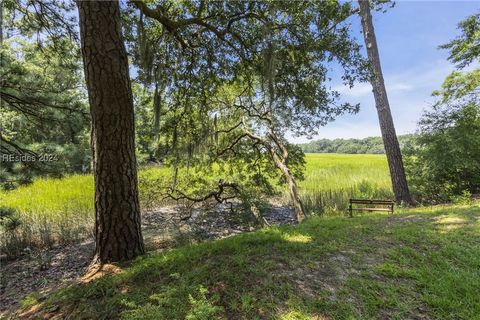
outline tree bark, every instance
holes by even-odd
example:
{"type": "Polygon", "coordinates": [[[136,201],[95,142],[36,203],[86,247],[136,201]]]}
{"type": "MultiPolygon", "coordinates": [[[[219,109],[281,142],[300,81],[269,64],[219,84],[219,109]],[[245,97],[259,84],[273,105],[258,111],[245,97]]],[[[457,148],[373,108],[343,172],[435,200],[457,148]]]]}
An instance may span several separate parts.
{"type": "Polygon", "coordinates": [[[296,217],[298,222],[302,222],[306,217],[306,212],[298,190],[295,178],[291,172],[287,165],[289,153],[282,140],[275,132],[271,126],[269,130],[268,138],[258,136],[250,132],[244,124],[243,130],[246,136],[262,145],[269,152],[275,166],[280,170],[288,185],[289,192],[294,208],[296,217]],[[281,157],[277,153],[276,148],[271,144],[273,143],[281,150],[281,157]]]}
{"type": "Polygon", "coordinates": [[[396,134],[383,77],[380,61],[379,53],[370,10],[370,4],[368,0],[358,0],[365,43],[369,60],[373,68],[374,73],[374,77],[371,82],[375,100],[385,151],[387,157],[395,200],[398,204],[403,203],[409,205],[413,204],[410,194],[407,182],[403,164],[402,156],[396,134]]]}
{"type": "Polygon", "coordinates": [[[271,128],[269,132],[269,136],[281,151],[281,157],[276,153],[274,148],[270,146],[270,152],[275,165],[282,173],[287,183],[291,200],[293,204],[296,216],[298,222],[302,222],[306,217],[306,212],[297,187],[296,181],[287,164],[289,155],[289,153],[287,149],[280,138],[276,135],[274,130],[271,128]]]}
{"type": "Polygon", "coordinates": [[[299,223],[303,221],[306,217],[305,209],[299,193],[297,185],[295,179],[292,174],[289,168],[275,155],[273,157],[275,165],[280,169],[282,173],[288,184],[289,192],[295,212],[296,218],[299,223]]]}
{"type": "Polygon", "coordinates": [[[134,139],[134,110],[127,56],[121,31],[119,1],[78,1],[82,50],[92,123],[91,140],[93,156],[93,167],[95,186],[95,235],[96,245],[95,260],[101,263],[129,260],[145,252],[141,230],[140,210],[138,197],[136,163],[134,139]]]}
{"type": "Polygon", "coordinates": [[[153,103],[154,123],[153,128],[154,136],[154,140],[157,144],[159,141],[160,121],[161,103],[161,94],[159,90],[159,85],[156,81],[155,85],[154,98],[153,103]]]}

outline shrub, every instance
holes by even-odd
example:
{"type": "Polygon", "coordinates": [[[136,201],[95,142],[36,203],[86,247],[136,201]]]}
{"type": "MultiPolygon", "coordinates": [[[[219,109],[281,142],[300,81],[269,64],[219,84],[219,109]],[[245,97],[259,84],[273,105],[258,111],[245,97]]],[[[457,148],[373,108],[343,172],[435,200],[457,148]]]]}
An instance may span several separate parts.
{"type": "Polygon", "coordinates": [[[411,180],[411,184],[424,199],[431,201],[457,200],[466,197],[468,193],[473,194],[480,192],[480,97],[478,89],[480,85],[480,68],[476,67],[471,72],[463,69],[471,64],[480,62],[480,55],[478,49],[478,44],[480,40],[480,14],[476,13],[458,24],[461,35],[440,48],[451,50],[449,60],[457,65],[457,69],[448,75],[444,81],[441,88],[432,94],[439,99],[432,109],[425,112],[419,123],[420,134],[417,140],[417,144],[407,162],[406,168],[411,180]]]}
{"type": "Polygon", "coordinates": [[[220,299],[216,294],[208,299],[206,295],[208,291],[205,287],[200,287],[196,295],[194,297],[191,293],[189,296],[189,300],[191,308],[185,319],[188,320],[203,320],[218,319],[221,312],[223,312],[223,308],[218,306],[213,305],[220,299]]]}
{"type": "Polygon", "coordinates": [[[28,228],[19,228],[22,224],[17,212],[15,209],[7,207],[0,207],[0,251],[8,257],[15,257],[21,254],[25,248],[27,248],[31,243],[31,235],[28,228]]]}
{"type": "Polygon", "coordinates": [[[405,159],[405,164],[412,191],[420,201],[436,203],[450,201],[456,197],[463,196],[467,193],[474,194],[480,192],[480,138],[480,105],[472,104],[454,106],[437,106],[431,111],[425,113],[420,123],[420,134],[417,140],[416,147],[412,149],[405,159]]]}

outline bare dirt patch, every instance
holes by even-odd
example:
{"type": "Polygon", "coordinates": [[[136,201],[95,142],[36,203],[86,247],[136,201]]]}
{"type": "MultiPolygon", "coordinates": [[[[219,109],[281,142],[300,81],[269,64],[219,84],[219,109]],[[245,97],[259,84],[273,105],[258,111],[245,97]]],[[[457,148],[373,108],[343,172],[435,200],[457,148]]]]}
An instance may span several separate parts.
{"type": "Polygon", "coordinates": [[[80,243],[64,246],[25,255],[18,259],[13,261],[6,261],[2,262],[2,275],[0,291],[0,299],[1,303],[0,316],[4,315],[7,311],[17,308],[20,300],[31,292],[47,293],[81,276],[88,265],[93,254],[94,245],[92,240],[80,243]]]}

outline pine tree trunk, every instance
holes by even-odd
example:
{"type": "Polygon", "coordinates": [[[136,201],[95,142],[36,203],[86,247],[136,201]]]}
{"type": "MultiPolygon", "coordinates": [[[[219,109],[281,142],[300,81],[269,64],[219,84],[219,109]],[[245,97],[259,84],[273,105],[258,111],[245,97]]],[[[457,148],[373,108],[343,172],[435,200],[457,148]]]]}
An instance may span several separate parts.
{"type": "Polygon", "coordinates": [[[395,130],[383,77],[378,49],[370,9],[370,5],[368,0],[358,0],[359,5],[361,20],[368,57],[374,72],[374,77],[371,82],[372,86],[380,125],[385,151],[387,157],[395,199],[398,204],[403,203],[409,205],[413,204],[410,194],[405,174],[402,157],[395,130]]]}
{"type": "Polygon", "coordinates": [[[95,218],[96,260],[101,263],[129,260],[145,252],[141,230],[134,139],[134,110],[127,56],[121,32],[119,2],[115,1],[78,1],[82,49],[92,122],[92,136],[93,166],[95,185],[95,218]]]}

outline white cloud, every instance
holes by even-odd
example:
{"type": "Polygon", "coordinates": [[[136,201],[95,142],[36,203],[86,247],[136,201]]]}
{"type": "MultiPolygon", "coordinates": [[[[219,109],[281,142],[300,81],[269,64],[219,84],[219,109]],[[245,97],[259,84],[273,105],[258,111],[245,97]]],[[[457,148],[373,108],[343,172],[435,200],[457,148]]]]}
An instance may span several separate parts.
{"type": "Polygon", "coordinates": [[[370,84],[368,83],[360,83],[353,86],[355,87],[349,88],[348,86],[340,85],[333,87],[332,89],[338,92],[342,95],[345,95],[356,98],[361,97],[372,94],[372,88],[370,84]]]}
{"type": "MultiPolygon", "coordinates": [[[[445,78],[454,68],[451,64],[443,60],[439,60],[425,65],[417,66],[397,74],[385,74],[385,86],[389,95],[414,91],[423,88],[432,88],[431,91],[424,92],[426,97],[429,97],[434,88],[438,88],[445,78]]],[[[332,89],[337,91],[346,97],[355,98],[361,98],[373,95],[370,83],[357,83],[352,89],[347,86],[341,85],[334,86],[332,89]]]]}
{"type": "MultiPolygon", "coordinates": [[[[349,97],[356,98],[364,97],[372,94],[372,87],[370,83],[357,83],[354,87],[350,88],[346,86],[341,85],[333,87],[332,89],[339,92],[341,94],[349,97]]],[[[413,87],[407,83],[402,82],[394,83],[396,82],[388,84],[387,88],[387,92],[390,93],[409,91],[413,89],[413,87]]]]}

